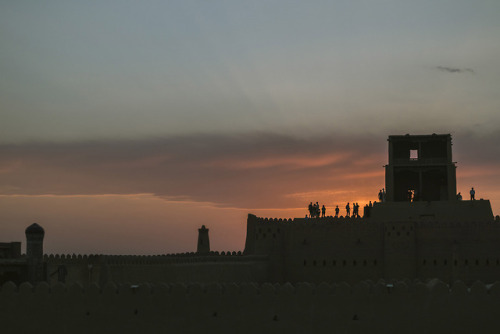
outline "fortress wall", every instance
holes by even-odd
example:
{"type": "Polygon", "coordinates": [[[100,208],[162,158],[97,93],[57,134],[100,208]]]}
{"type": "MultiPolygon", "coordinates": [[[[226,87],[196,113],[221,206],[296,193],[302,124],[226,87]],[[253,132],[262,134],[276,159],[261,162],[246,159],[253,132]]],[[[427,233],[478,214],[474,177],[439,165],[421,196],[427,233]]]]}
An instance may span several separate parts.
{"type": "Polygon", "coordinates": [[[48,282],[54,285],[59,279],[58,271],[62,265],[66,271],[65,282],[70,283],[78,282],[86,286],[92,283],[104,284],[109,281],[134,283],[141,282],[160,282],[164,281],[179,282],[224,282],[233,281],[244,282],[248,281],[261,282],[268,280],[268,265],[267,256],[244,256],[239,252],[212,252],[208,255],[202,255],[194,253],[188,253],[152,256],[112,255],[45,255],[48,282]]]}
{"type": "Polygon", "coordinates": [[[261,282],[268,279],[268,265],[267,256],[244,256],[239,252],[214,252],[209,255],[201,255],[194,253],[179,254],[162,256],[106,256],[104,260],[106,271],[106,281],[127,282],[159,282],[163,281],[182,282],[225,282],[232,281],[245,282],[250,281],[261,282]]]}
{"type": "Polygon", "coordinates": [[[100,288],[96,284],[83,289],[78,285],[64,285],[59,283],[50,287],[45,282],[33,287],[27,282],[17,287],[11,283],[4,284],[0,292],[0,313],[2,317],[2,329],[7,333],[19,332],[26,333],[168,333],[335,333],[498,333],[497,313],[500,306],[500,282],[488,286],[478,282],[469,287],[459,281],[450,288],[436,279],[425,284],[418,282],[395,282],[392,287],[383,283],[359,282],[355,284],[312,284],[306,283],[274,285],[267,283],[260,285],[250,283],[244,284],[166,284],[133,286],[108,284],[100,288]]]}
{"type": "Polygon", "coordinates": [[[251,253],[246,245],[245,249],[246,253],[257,254],[274,254],[282,252],[283,243],[285,240],[286,230],[295,224],[291,219],[265,218],[259,218],[249,214],[247,233],[247,244],[250,244],[253,249],[251,253]]]}
{"type": "Polygon", "coordinates": [[[163,281],[180,282],[242,282],[250,282],[248,281],[262,282],[268,280],[268,265],[267,261],[227,261],[215,262],[208,262],[178,263],[162,265],[140,264],[125,264],[127,265],[113,264],[107,265],[107,280],[119,282],[130,282],[136,284],[140,282],[159,282],[163,281]]]}
{"type": "Polygon", "coordinates": [[[309,253],[314,252],[319,254],[358,255],[363,256],[369,250],[375,249],[380,247],[383,239],[380,230],[380,223],[370,222],[361,218],[331,218],[282,220],[256,218],[256,222],[252,222],[252,233],[247,238],[247,244],[250,237],[255,250],[253,254],[270,254],[283,251],[303,253],[309,253]],[[303,248],[307,244],[312,247],[303,248]]]}
{"type": "Polygon", "coordinates": [[[58,283],[60,266],[64,266],[67,274],[65,278],[66,282],[70,283],[75,282],[80,282],[81,284],[88,285],[92,283],[103,283],[99,280],[101,276],[101,259],[102,255],[94,255],[58,254],[51,254],[49,255],[44,255],[44,259],[46,266],[47,281],[51,284],[58,283]]]}
{"type": "Polygon", "coordinates": [[[383,276],[383,236],[380,223],[372,222],[368,224],[367,220],[360,218],[338,217],[331,217],[316,219],[287,219],[261,218],[249,215],[248,231],[246,253],[252,248],[257,254],[269,254],[270,266],[270,281],[278,282],[289,281],[293,282],[308,281],[312,282],[331,281],[340,281],[355,282],[362,278],[375,280],[383,276]]]}
{"type": "Polygon", "coordinates": [[[290,219],[260,218],[249,214],[249,234],[246,242],[253,247],[246,247],[247,254],[251,248],[257,253],[269,255],[270,266],[269,281],[278,282],[289,281],[293,282],[308,281],[312,282],[337,281],[355,282],[361,279],[377,280],[382,277],[393,278],[409,277],[423,279],[438,277],[449,283],[462,279],[469,284],[477,280],[490,283],[500,276],[500,221],[491,219],[479,221],[402,221],[386,222],[360,218],[330,217],[318,219],[290,219]]]}
{"type": "Polygon", "coordinates": [[[201,282],[255,281],[286,282],[302,282],[343,281],[354,283],[361,279],[397,278],[406,277],[424,279],[438,277],[448,283],[461,279],[468,284],[478,280],[491,284],[500,274],[500,221],[491,220],[474,222],[434,221],[423,221],[383,222],[360,218],[354,218],[288,219],[259,218],[249,214],[249,232],[244,256],[241,252],[212,252],[206,255],[189,253],[149,256],[69,255],[55,255],[45,256],[48,279],[51,284],[58,280],[57,269],[63,264],[67,270],[66,283],[79,282],[85,285],[92,283],[102,284],[109,281],[122,282],[196,281],[201,282]]]}
{"type": "Polygon", "coordinates": [[[367,225],[366,220],[346,218],[342,219],[334,219],[324,222],[312,219],[308,221],[299,221],[287,230],[286,256],[287,279],[293,282],[306,281],[318,282],[325,281],[338,281],[357,282],[360,278],[367,279],[377,279],[382,276],[382,265],[383,261],[382,252],[383,238],[378,224],[367,225]]]}
{"type": "Polygon", "coordinates": [[[452,282],[456,280],[462,280],[469,284],[477,280],[481,280],[488,283],[495,281],[500,275],[500,224],[494,220],[490,222],[422,222],[416,227],[418,244],[417,269],[417,277],[421,279],[432,277],[439,277],[448,282],[452,282]]]}
{"type": "Polygon", "coordinates": [[[410,277],[415,278],[416,276],[417,250],[417,240],[414,222],[406,221],[401,222],[385,222],[382,226],[384,238],[383,244],[384,256],[383,254],[384,262],[383,277],[393,278],[410,277]]]}

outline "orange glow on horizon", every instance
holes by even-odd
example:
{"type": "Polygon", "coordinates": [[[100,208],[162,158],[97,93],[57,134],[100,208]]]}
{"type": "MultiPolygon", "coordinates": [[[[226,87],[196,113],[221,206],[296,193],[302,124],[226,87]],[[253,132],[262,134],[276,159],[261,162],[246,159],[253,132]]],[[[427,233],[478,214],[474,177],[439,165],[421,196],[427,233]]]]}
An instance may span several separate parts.
{"type": "Polygon", "coordinates": [[[319,156],[306,156],[302,155],[273,157],[265,157],[257,159],[221,159],[207,163],[206,166],[233,169],[242,169],[265,168],[279,166],[288,166],[294,168],[304,168],[325,166],[349,159],[353,154],[344,151],[343,153],[331,154],[326,154],[319,156]]]}

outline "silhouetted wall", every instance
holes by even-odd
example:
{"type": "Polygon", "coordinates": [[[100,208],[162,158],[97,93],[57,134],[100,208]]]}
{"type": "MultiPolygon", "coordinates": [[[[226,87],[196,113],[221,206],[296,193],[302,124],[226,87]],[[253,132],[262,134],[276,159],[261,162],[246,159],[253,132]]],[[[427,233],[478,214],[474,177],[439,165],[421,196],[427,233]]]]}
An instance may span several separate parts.
{"type": "Polygon", "coordinates": [[[438,221],[412,220],[388,222],[374,219],[334,217],[315,219],[269,219],[249,215],[248,219],[246,244],[244,254],[269,255],[269,282],[297,282],[306,281],[318,283],[324,281],[336,282],[343,281],[351,283],[366,279],[377,280],[381,278],[400,279],[404,277],[423,279],[436,277],[450,283],[460,279],[469,284],[477,280],[492,283],[500,276],[500,221],[492,219],[476,221],[438,221]]]}
{"type": "Polygon", "coordinates": [[[46,255],[45,259],[48,275],[48,281],[52,284],[60,280],[58,272],[61,266],[64,266],[66,272],[65,283],[71,283],[78,282],[84,285],[92,283],[104,284],[108,282],[126,282],[136,284],[146,282],[161,282],[166,281],[177,282],[265,282],[268,278],[268,257],[264,255],[243,256],[240,252],[211,252],[207,255],[202,255],[195,253],[187,253],[153,256],[111,255],[46,255]]]}
{"type": "Polygon", "coordinates": [[[500,282],[488,286],[478,281],[469,287],[459,281],[450,287],[437,279],[424,283],[406,280],[389,285],[382,281],[376,284],[369,282],[359,282],[352,286],[345,283],[333,284],[322,283],[318,285],[306,283],[290,284],[196,284],[120,285],[108,284],[100,288],[94,284],[85,289],[76,284],[67,286],[59,283],[51,287],[46,283],[40,283],[34,287],[28,283],[23,283],[18,288],[12,283],[5,283],[0,292],[0,313],[2,317],[2,332],[9,333],[207,333],[435,333],[498,333],[498,310],[500,306],[500,282]]]}

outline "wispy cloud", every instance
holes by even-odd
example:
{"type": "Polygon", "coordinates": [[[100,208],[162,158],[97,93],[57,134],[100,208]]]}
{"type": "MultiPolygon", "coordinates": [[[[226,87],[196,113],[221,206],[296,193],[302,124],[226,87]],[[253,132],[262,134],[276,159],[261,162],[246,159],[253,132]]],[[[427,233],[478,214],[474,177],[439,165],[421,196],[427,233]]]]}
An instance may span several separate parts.
{"type": "Polygon", "coordinates": [[[436,70],[437,68],[438,70],[450,73],[474,73],[474,70],[469,68],[461,68],[445,66],[436,66],[436,70]]]}

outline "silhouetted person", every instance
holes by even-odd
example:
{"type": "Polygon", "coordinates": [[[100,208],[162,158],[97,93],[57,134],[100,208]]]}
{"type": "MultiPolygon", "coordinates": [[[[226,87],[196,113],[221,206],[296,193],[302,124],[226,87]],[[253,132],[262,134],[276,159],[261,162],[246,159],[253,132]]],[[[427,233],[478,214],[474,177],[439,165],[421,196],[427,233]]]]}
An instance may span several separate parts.
{"type": "Polygon", "coordinates": [[[382,201],[383,199],[383,195],[382,190],[379,190],[378,197],[379,201],[382,201]]]}
{"type": "Polygon", "coordinates": [[[339,209],[338,204],[335,209],[335,217],[338,217],[339,213],[339,209]]]}
{"type": "Polygon", "coordinates": [[[475,191],[473,187],[472,187],[470,191],[470,198],[471,200],[475,200],[475,191]]]}
{"type": "Polygon", "coordinates": [[[326,211],[326,209],[324,205],[323,205],[321,209],[322,213],[322,217],[325,217],[326,211]]]}
{"type": "Polygon", "coordinates": [[[308,204],[308,209],[310,217],[312,218],[313,216],[313,205],[311,201],[309,205],[308,204]]]}
{"type": "Polygon", "coordinates": [[[370,200],[369,202],[369,206],[371,209],[372,205],[372,202],[370,200]]]}
{"type": "Polygon", "coordinates": [[[457,200],[461,201],[463,199],[461,194],[460,191],[457,195],[457,200]]]}
{"type": "Polygon", "coordinates": [[[349,202],[348,202],[345,208],[346,208],[346,216],[349,217],[350,215],[350,207],[349,202]]]}

